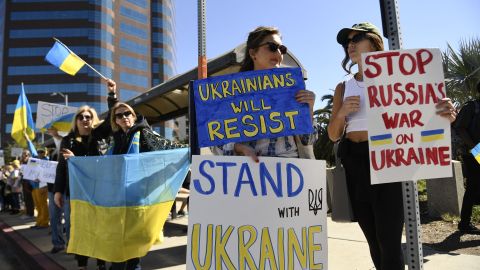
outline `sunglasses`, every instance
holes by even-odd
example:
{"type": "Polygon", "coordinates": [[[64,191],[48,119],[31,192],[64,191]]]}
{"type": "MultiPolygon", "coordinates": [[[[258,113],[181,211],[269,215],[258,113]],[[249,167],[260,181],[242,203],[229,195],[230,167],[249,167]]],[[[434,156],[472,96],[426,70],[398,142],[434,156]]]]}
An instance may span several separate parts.
{"type": "Polygon", "coordinates": [[[351,38],[347,38],[344,44],[342,45],[347,48],[351,41],[352,42],[355,44],[362,41],[366,39],[368,39],[368,37],[367,33],[362,32],[355,35],[351,38]]]}
{"type": "Polygon", "coordinates": [[[124,117],[127,118],[131,115],[132,115],[132,112],[128,111],[126,111],[122,113],[116,113],[115,115],[116,119],[123,119],[124,117]]]}
{"type": "Polygon", "coordinates": [[[92,116],[88,115],[81,114],[76,116],[77,120],[83,120],[81,121],[85,120],[88,121],[92,119],[92,116]]]}
{"type": "Polygon", "coordinates": [[[268,45],[268,49],[272,52],[276,52],[277,50],[281,50],[280,51],[282,55],[287,53],[287,47],[283,45],[278,44],[273,42],[265,42],[265,43],[258,45],[258,47],[262,47],[263,46],[268,45]]]}

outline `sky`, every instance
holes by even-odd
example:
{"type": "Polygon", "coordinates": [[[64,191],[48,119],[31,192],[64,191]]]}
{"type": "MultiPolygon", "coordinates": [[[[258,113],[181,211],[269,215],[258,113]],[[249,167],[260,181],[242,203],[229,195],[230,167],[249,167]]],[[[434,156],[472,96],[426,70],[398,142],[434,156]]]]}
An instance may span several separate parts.
{"type": "MultiPolygon", "coordinates": [[[[346,73],[340,65],[344,55],[343,50],[336,40],[336,35],[341,28],[350,27],[357,22],[370,21],[382,30],[379,0],[300,0],[296,1],[276,0],[206,0],[206,43],[208,59],[217,57],[246,41],[249,32],[261,25],[278,27],[282,34],[283,42],[302,64],[308,73],[307,88],[316,93],[315,109],[325,106],[319,99],[326,94],[332,94],[337,83],[346,79],[346,73]]],[[[480,37],[480,0],[398,0],[401,33],[404,49],[425,48],[439,48],[445,52],[448,43],[457,50],[460,41],[480,37]]],[[[180,0],[175,2],[176,65],[177,75],[196,68],[198,59],[197,12],[197,0],[180,0]]],[[[384,39],[387,49],[389,42],[384,39]]]]}

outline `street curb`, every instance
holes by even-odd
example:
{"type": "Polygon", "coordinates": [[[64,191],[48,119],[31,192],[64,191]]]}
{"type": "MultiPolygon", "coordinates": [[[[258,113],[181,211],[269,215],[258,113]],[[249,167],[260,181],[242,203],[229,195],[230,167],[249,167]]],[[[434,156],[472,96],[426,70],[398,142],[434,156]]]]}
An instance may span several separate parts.
{"type": "Polygon", "coordinates": [[[45,254],[23,236],[14,229],[0,219],[0,231],[10,243],[10,247],[14,249],[19,258],[21,258],[21,262],[27,266],[31,269],[59,270],[64,270],[64,268],[45,254]]]}

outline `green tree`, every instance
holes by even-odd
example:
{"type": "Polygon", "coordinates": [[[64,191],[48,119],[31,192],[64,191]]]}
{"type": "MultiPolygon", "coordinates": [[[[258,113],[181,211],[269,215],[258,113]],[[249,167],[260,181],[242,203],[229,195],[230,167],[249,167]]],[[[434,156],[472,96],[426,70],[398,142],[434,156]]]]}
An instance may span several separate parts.
{"type": "Polygon", "coordinates": [[[452,100],[457,107],[474,98],[478,95],[475,89],[476,84],[480,79],[480,38],[473,38],[470,40],[462,40],[459,44],[459,52],[455,51],[449,43],[447,49],[443,54],[443,62],[446,82],[447,94],[452,100]]]}
{"type": "Polygon", "coordinates": [[[333,144],[328,136],[327,128],[331,114],[332,107],[333,103],[333,94],[328,94],[321,97],[321,101],[325,101],[328,103],[322,108],[314,111],[314,120],[318,127],[318,139],[314,145],[314,149],[315,157],[318,159],[326,160],[328,165],[334,164],[335,160],[333,153],[333,144]]]}

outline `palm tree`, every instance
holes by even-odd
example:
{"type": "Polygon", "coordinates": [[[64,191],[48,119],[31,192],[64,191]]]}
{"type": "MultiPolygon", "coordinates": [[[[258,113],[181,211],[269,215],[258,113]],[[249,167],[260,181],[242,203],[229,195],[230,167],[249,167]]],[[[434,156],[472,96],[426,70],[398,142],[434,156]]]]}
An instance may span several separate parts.
{"type": "Polygon", "coordinates": [[[457,106],[475,98],[477,94],[475,87],[480,78],[480,38],[473,38],[472,40],[460,41],[460,47],[457,53],[448,43],[448,48],[443,54],[443,62],[446,82],[447,94],[457,106]]]}
{"type": "Polygon", "coordinates": [[[321,101],[327,101],[326,107],[314,111],[314,120],[318,127],[318,139],[314,146],[314,152],[317,159],[326,160],[328,164],[332,165],[335,161],[335,158],[333,154],[333,144],[328,137],[327,128],[331,114],[332,107],[333,103],[333,95],[328,94],[321,97],[321,101]]]}

